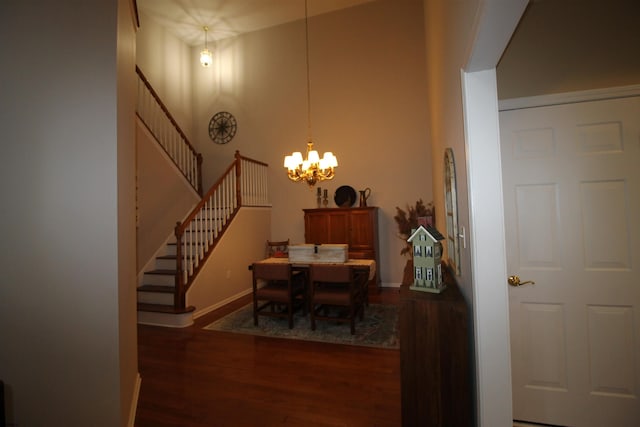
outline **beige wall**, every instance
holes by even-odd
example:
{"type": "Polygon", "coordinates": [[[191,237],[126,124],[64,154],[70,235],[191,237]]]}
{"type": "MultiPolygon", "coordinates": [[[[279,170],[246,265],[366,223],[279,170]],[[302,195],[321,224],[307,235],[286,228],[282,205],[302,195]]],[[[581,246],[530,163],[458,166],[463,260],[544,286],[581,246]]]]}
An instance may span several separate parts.
{"type": "Polygon", "coordinates": [[[133,224],[134,164],[134,129],[128,93],[132,90],[135,47],[129,6],[124,2],[100,1],[91,2],[91,7],[80,7],[74,2],[55,3],[48,1],[2,2],[0,6],[0,30],[3,41],[3,57],[13,59],[4,64],[0,84],[0,126],[3,131],[0,183],[3,200],[0,210],[3,237],[0,244],[2,279],[0,290],[0,378],[5,382],[7,424],[25,426],[125,426],[129,415],[137,369],[135,309],[135,241],[133,224]]]}
{"type": "Polygon", "coordinates": [[[499,98],[503,99],[628,85],[640,83],[640,27],[637,22],[640,17],[640,2],[632,0],[603,1],[597,0],[569,0],[563,1],[539,0],[531,2],[497,68],[499,98]]]}
{"type": "MultiPolygon", "coordinates": [[[[421,0],[378,1],[311,18],[309,23],[311,76],[312,130],[318,151],[333,151],[338,157],[340,165],[335,180],[319,185],[331,194],[341,185],[349,185],[358,190],[370,187],[373,192],[368,204],[380,207],[380,237],[382,282],[399,285],[405,260],[399,253],[402,247],[393,218],[396,206],[404,207],[418,199],[432,200],[431,155],[427,117],[427,89],[424,54],[424,26],[421,0]]],[[[293,151],[304,151],[307,137],[307,103],[303,20],[220,41],[214,47],[214,64],[205,70],[198,63],[199,46],[191,48],[188,59],[184,54],[184,47],[178,44],[160,27],[143,16],[138,42],[139,64],[154,86],[167,87],[174,85],[179,93],[187,94],[192,86],[193,135],[192,141],[204,155],[204,185],[207,189],[231,162],[235,151],[270,164],[270,190],[273,206],[272,239],[290,238],[292,242],[304,242],[303,208],[315,207],[315,193],[304,185],[289,183],[282,165],[284,155],[293,151]],[[209,120],[217,111],[229,111],[238,119],[238,133],[231,143],[222,146],[212,143],[207,132],[209,120]],[[192,75],[186,76],[182,70],[190,68],[192,75]]],[[[313,1],[309,6],[313,14],[313,1]]]]}
{"type": "Polygon", "coordinates": [[[137,174],[137,238],[137,270],[141,271],[173,232],[177,221],[182,220],[200,200],[200,198],[140,120],[136,120],[136,140],[137,154],[136,158],[137,174]]]}
{"type": "Polygon", "coordinates": [[[252,276],[247,267],[255,261],[264,258],[266,251],[266,241],[269,237],[269,227],[271,220],[271,210],[267,208],[255,208],[245,207],[240,210],[218,244],[223,250],[214,250],[204,267],[198,275],[187,293],[187,304],[196,307],[195,318],[236,299],[240,296],[248,294],[252,289],[252,276]]]}
{"type": "Polygon", "coordinates": [[[137,34],[136,64],[141,70],[181,128],[188,138],[192,139],[192,94],[191,71],[191,49],[173,35],[143,13],[140,13],[140,27],[137,34]]]}
{"type": "MultiPolygon", "coordinates": [[[[427,83],[425,75],[423,12],[421,0],[380,0],[333,13],[312,17],[309,22],[312,132],[318,151],[334,151],[339,163],[336,179],[318,185],[328,190],[331,196],[340,185],[349,185],[358,190],[371,187],[369,205],[381,207],[379,221],[382,283],[398,285],[401,281],[405,259],[400,256],[401,245],[393,218],[396,206],[404,207],[420,198],[432,200],[431,151],[427,118],[427,83]]],[[[194,140],[204,155],[205,187],[218,177],[220,171],[230,163],[236,149],[247,156],[270,163],[270,189],[273,208],[271,236],[274,240],[290,238],[293,243],[304,242],[303,208],[316,207],[315,191],[300,183],[294,184],[287,179],[282,163],[285,154],[305,150],[307,134],[307,103],[303,20],[218,42],[214,49],[214,65],[206,70],[197,64],[198,46],[192,49],[194,97],[194,140]],[[219,111],[231,111],[238,119],[238,133],[231,143],[223,146],[213,144],[207,134],[207,125],[212,115],[219,111]]]]}
{"type": "MultiPolygon", "coordinates": [[[[459,225],[469,231],[469,198],[467,178],[462,89],[460,71],[464,66],[470,52],[476,16],[478,10],[478,1],[466,2],[457,1],[445,2],[426,0],[424,14],[426,33],[427,70],[429,85],[429,107],[433,162],[432,166],[435,204],[437,208],[437,228],[446,233],[446,224],[444,216],[444,152],[446,148],[453,148],[457,177],[458,215],[459,225]]],[[[470,306],[473,292],[469,244],[466,249],[461,249],[461,276],[457,279],[470,306]]]]}

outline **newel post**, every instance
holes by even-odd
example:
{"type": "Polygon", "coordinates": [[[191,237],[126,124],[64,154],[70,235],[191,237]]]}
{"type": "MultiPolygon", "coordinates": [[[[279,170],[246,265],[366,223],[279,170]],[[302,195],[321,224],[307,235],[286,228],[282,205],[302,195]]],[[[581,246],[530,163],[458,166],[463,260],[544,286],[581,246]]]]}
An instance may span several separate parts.
{"type": "Polygon", "coordinates": [[[176,247],[176,268],[175,283],[174,306],[176,308],[184,308],[186,303],[185,297],[182,261],[182,241],[181,222],[177,222],[175,227],[176,247]]]}

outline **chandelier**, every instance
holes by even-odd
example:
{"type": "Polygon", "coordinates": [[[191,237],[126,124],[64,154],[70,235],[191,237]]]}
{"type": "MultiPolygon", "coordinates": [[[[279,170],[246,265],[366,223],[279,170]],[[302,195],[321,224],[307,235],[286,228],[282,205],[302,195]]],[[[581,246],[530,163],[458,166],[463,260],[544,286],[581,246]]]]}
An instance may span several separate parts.
{"type": "Polygon", "coordinates": [[[203,67],[208,67],[211,65],[212,61],[212,54],[207,45],[207,37],[208,27],[204,25],[203,29],[205,34],[205,42],[204,49],[201,51],[200,56],[200,63],[201,63],[203,67]]]}
{"type": "Polygon", "coordinates": [[[309,69],[309,43],[308,20],[308,11],[307,0],[305,0],[305,27],[306,49],[306,66],[307,88],[307,106],[308,138],[306,156],[303,160],[302,152],[294,152],[290,155],[285,156],[284,161],[284,167],[287,168],[287,175],[289,179],[295,182],[304,182],[311,186],[315,185],[317,181],[330,180],[335,176],[334,168],[338,166],[337,157],[331,152],[325,152],[321,159],[317,151],[313,149],[313,144],[311,136],[311,99],[309,69]]]}
{"type": "Polygon", "coordinates": [[[305,182],[310,186],[314,186],[319,181],[332,179],[335,175],[334,168],[338,166],[337,159],[332,152],[325,152],[322,159],[320,158],[318,152],[313,149],[313,143],[310,139],[307,145],[306,159],[303,159],[301,152],[295,152],[291,155],[287,155],[284,160],[284,165],[287,169],[288,178],[295,182],[301,181],[305,182]]]}

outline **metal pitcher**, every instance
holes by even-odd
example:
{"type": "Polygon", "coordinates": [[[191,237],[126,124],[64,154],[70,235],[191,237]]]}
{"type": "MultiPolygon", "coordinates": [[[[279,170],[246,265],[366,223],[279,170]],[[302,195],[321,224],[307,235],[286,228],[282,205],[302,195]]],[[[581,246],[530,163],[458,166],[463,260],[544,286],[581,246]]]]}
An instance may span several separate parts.
{"type": "Polygon", "coordinates": [[[362,207],[367,207],[367,199],[369,198],[371,191],[370,187],[359,191],[360,195],[360,201],[359,206],[362,207]]]}

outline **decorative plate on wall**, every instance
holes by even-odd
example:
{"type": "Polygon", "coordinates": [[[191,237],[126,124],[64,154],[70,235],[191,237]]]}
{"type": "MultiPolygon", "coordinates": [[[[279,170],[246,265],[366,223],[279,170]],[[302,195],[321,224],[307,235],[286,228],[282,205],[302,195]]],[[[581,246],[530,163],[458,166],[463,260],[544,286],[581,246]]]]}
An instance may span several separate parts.
{"type": "Polygon", "coordinates": [[[340,186],[335,192],[334,196],[334,200],[337,206],[347,208],[352,207],[356,200],[356,191],[352,187],[348,186],[340,186]]]}
{"type": "Polygon", "coordinates": [[[237,121],[231,113],[222,111],[215,114],[211,119],[209,125],[209,135],[213,142],[220,144],[225,144],[231,141],[235,135],[237,128],[237,121]]]}

